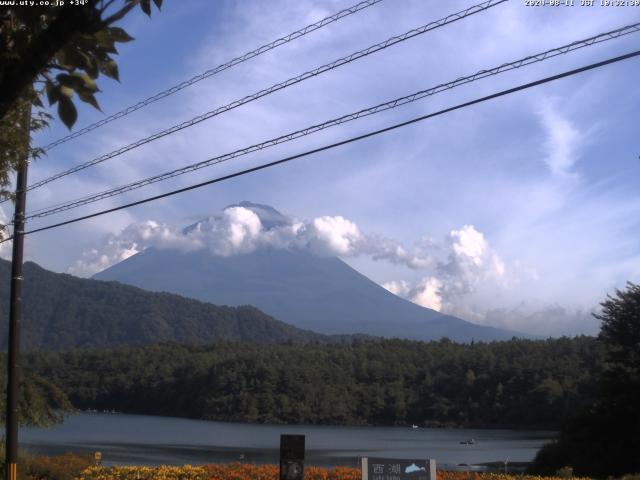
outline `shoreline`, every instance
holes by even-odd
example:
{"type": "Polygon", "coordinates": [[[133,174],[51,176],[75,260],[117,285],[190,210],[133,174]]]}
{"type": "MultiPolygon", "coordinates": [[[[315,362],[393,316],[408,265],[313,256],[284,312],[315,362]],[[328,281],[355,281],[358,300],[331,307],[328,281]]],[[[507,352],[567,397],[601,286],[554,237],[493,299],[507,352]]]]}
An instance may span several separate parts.
{"type": "MultiPolygon", "coordinates": [[[[123,415],[149,417],[168,419],[188,420],[249,426],[286,427],[337,427],[356,428],[360,427],[367,428],[407,428],[411,429],[413,424],[378,424],[356,423],[302,423],[298,424],[271,422],[253,422],[234,419],[198,418],[186,416],[153,414],[135,412],[113,411],[101,411],[93,409],[79,410],[69,413],[64,417],[78,414],[123,415]]],[[[418,425],[418,429],[436,429],[501,430],[532,432],[559,432],[560,426],[546,425],[496,424],[477,423],[463,424],[426,421],[418,425]]]]}
{"type": "Polygon", "coordinates": [[[439,464],[458,470],[487,470],[509,459],[512,467],[518,462],[531,462],[538,450],[555,436],[556,432],[544,431],[449,429],[445,428],[377,427],[346,427],[306,425],[277,425],[226,423],[167,417],[119,414],[79,413],[67,418],[66,422],[50,429],[25,428],[20,431],[20,444],[34,454],[49,455],[75,451],[87,454],[102,452],[104,461],[115,464],[153,465],[244,461],[259,464],[277,463],[279,456],[279,440],[281,434],[306,435],[306,458],[310,463],[323,466],[356,466],[359,457],[435,458],[439,464]]]}

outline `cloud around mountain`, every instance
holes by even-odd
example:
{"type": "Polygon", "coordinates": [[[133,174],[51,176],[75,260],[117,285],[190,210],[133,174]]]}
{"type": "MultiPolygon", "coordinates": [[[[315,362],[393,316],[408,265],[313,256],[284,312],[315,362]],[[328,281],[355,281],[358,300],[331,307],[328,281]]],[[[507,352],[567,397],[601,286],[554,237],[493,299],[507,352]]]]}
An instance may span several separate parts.
{"type": "Polygon", "coordinates": [[[80,276],[90,276],[152,246],[161,249],[174,249],[185,252],[208,249],[213,255],[225,257],[250,253],[262,248],[291,249],[306,249],[319,256],[337,256],[345,258],[367,255],[376,260],[385,260],[414,269],[430,267],[434,260],[422,250],[409,251],[396,241],[378,236],[363,233],[355,223],[341,216],[322,216],[306,221],[283,215],[271,207],[246,202],[242,202],[183,229],[151,220],[131,224],[119,233],[109,235],[100,247],[88,250],[68,269],[69,273],[80,276]]]}
{"type": "Polygon", "coordinates": [[[362,232],[356,223],[342,216],[322,216],[307,220],[300,220],[283,214],[269,206],[243,201],[183,229],[165,223],[149,220],[131,224],[119,233],[108,235],[101,246],[87,251],[68,269],[69,273],[79,276],[90,276],[130,257],[150,247],[185,252],[207,250],[214,256],[227,257],[246,254],[265,248],[306,250],[318,256],[348,258],[366,256],[377,261],[383,261],[430,273],[419,281],[411,283],[403,280],[389,281],[383,285],[386,289],[417,304],[439,311],[452,313],[461,298],[473,292],[477,284],[490,280],[501,281],[506,275],[505,263],[489,246],[483,234],[472,225],[465,225],[450,232],[445,242],[438,244],[427,240],[411,249],[405,248],[400,242],[377,235],[362,232]]]}
{"type": "MultiPolygon", "coordinates": [[[[387,290],[418,305],[484,325],[493,325],[548,335],[565,320],[578,329],[588,314],[566,311],[557,325],[544,321],[549,312],[559,313],[553,306],[539,305],[535,309],[498,303],[502,297],[518,288],[532,276],[532,271],[516,264],[510,265],[492,248],[484,234],[471,224],[452,229],[443,241],[424,240],[409,249],[396,240],[363,231],[355,222],[342,216],[320,216],[306,221],[282,214],[270,206],[242,201],[185,228],[150,220],[131,224],[118,233],[108,235],[100,246],[86,251],[67,271],[78,276],[91,276],[151,247],[161,250],[174,250],[182,252],[208,251],[212,256],[228,258],[268,249],[306,251],[320,257],[339,257],[344,259],[364,257],[405,267],[413,273],[413,280],[391,279],[381,284],[387,290]]],[[[589,322],[590,329],[594,330],[593,322],[589,322]]]]}

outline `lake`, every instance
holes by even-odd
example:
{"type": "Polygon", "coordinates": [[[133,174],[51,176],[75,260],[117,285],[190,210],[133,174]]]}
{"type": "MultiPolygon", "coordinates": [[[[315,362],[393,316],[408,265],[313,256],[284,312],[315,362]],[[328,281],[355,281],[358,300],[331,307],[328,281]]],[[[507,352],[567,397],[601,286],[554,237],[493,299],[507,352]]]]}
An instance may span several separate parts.
{"type": "Polygon", "coordinates": [[[120,414],[92,413],[79,413],[68,417],[64,423],[51,429],[24,428],[20,429],[20,447],[33,453],[44,454],[58,454],[70,451],[92,453],[96,451],[102,452],[104,464],[173,465],[232,462],[240,460],[247,463],[278,463],[279,436],[283,433],[306,434],[306,464],[324,466],[357,466],[360,456],[407,458],[435,458],[440,466],[462,469],[475,469],[478,464],[495,461],[524,462],[531,461],[540,447],[554,436],[554,432],[542,431],[463,429],[440,429],[401,427],[350,427],[295,425],[266,425],[214,422],[168,417],[120,414]],[[475,444],[465,445],[459,442],[474,439],[475,444]]]}

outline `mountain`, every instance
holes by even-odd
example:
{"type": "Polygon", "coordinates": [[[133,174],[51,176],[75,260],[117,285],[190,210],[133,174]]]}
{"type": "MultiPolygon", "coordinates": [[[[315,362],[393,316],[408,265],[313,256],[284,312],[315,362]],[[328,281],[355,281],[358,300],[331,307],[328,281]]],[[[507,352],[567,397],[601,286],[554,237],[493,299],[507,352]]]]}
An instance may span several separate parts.
{"type": "MultiPolygon", "coordinates": [[[[370,335],[425,340],[439,339],[445,337],[458,341],[485,340],[501,340],[524,335],[514,332],[478,325],[416,305],[389,292],[355,270],[338,258],[319,256],[304,248],[286,248],[260,247],[248,253],[226,256],[214,255],[207,249],[187,252],[151,247],[95,275],[95,279],[116,281],[153,291],[165,291],[220,305],[253,305],[278,319],[298,327],[328,334],[347,334],[362,333],[370,335]]],[[[263,228],[269,231],[292,222],[272,207],[246,202],[237,205],[252,211],[260,218],[263,228]]],[[[216,219],[206,219],[185,229],[184,233],[203,230],[216,219]]]]}
{"type": "MultiPolygon", "coordinates": [[[[317,341],[323,343],[342,340],[327,337],[293,327],[271,317],[251,306],[229,307],[217,306],[169,293],[155,293],[119,283],[82,279],[69,275],[50,272],[28,261],[24,267],[22,345],[25,350],[40,348],[51,350],[60,350],[78,347],[101,347],[121,345],[138,345],[165,342],[200,344],[225,340],[263,343],[302,342],[317,341]]],[[[0,259],[0,345],[6,349],[9,305],[10,263],[0,259]]]]}

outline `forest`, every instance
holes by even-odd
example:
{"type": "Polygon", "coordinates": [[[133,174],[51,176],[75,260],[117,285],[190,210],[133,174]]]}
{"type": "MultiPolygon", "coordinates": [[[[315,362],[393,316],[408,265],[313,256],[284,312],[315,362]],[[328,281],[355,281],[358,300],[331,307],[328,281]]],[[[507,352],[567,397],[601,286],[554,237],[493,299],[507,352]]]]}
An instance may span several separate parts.
{"type": "MultiPolygon", "coordinates": [[[[300,329],[277,320],[252,306],[231,307],[214,305],[167,293],[151,292],[115,282],[96,281],[48,271],[31,262],[27,262],[24,267],[25,283],[23,293],[24,302],[21,345],[22,350],[64,350],[76,347],[81,348],[150,344],[171,341],[188,344],[205,344],[220,341],[279,343],[284,341],[305,342],[311,341],[330,342],[344,341],[348,336],[327,336],[300,329]]],[[[6,350],[9,304],[10,262],[0,259],[0,278],[5,279],[0,284],[0,347],[6,350]]]]}
{"type": "Polygon", "coordinates": [[[25,356],[25,368],[60,387],[76,408],[242,422],[373,425],[470,426],[557,428],[568,414],[592,403],[598,390],[597,378],[602,365],[603,350],[597,340],[591,336],[533,341],[515,339],[505,342],[457,344],[446,339],[429,343],[399,340],[370,341],[357,339],[344,344],[296,343],[274,344],[219,343],[203,346],[169,344],[145,346],[129,346],[98,350],[74,350],[66,352],[35,352],[25,356]]]}

